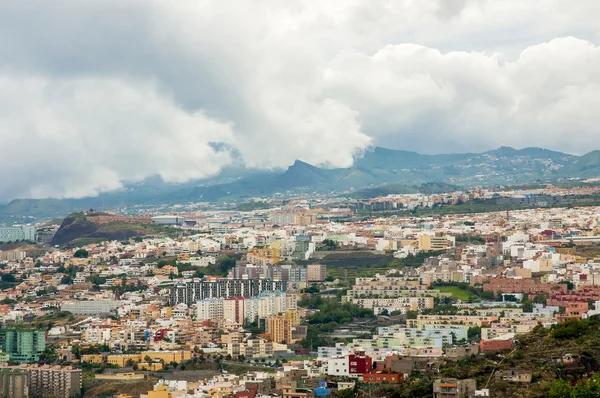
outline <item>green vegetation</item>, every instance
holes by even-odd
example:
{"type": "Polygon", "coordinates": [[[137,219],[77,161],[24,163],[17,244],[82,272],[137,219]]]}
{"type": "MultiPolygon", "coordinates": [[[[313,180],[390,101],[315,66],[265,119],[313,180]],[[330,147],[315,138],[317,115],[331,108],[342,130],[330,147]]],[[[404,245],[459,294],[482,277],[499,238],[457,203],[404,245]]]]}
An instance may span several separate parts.
{"type": "Polygon", "coordinates": [[[453,297],[454,296],[464,301],[474,302],[480,299],[487,300],[494,300],[495,298],[493,292],[489,291],[484,291],[480,288],[472,286],[467,283],[463,282],[437,282],[430,285],[430,289],[436,289],[442,291],[453,293],[453,297]],[[455,293],[461,295],[463,298],[456,296],[455,293]],[[449,288],[455,288],[459,290],[457,290],[449,288]]]}
{"type": "Polygon", "coordinates": [[[441,254],[439,251],[421,252],[416,255],[409,254],[405,259],[397,259],[389,254],[382,255],[374,253],[370,251],[341,251],[328,254],[319,261],[327,266],[327,274],[330,278],[343,280],[347,277],[349,283],[353,283],[355,277],[371,277],[393,269],[401,269],[405,267],[418,267],[422,265],[427,258],[437,256],[441,254]]]}
{"type": "Polygon", "coordinates": [[[575,385],[563,379],[556,380],[549,391],[548,398],[571,398],[600,397],[600,374],[596,373],[592,377],[582,380],[575,385]]]}
{"type": "Polygon", "coordinates": [[[83,249],[78,249],[74,254],[73,256],[76,258],[88,258],[89,254],[87,250],[83,249]]]}
{"type": "Polygon", "coordinates": [[[371,310],[362,308],[355,304],[348,303],[340,304],[338,299],[335,298],[325,299],[317,295],[315,295],[310,298],[297,303],[302,307],[314,309],[318,308],[319,311],[314,314],[307,319],[308,327],[306,339],[301,342],[304,348],[315,347],[327,344],[328,338],[323,334],[332,332],[341,325],[349,323],[356,319],[367,319],[375,317],[371,310]]]}
{"type": "MultiPolygon", "coordinates": [[[[133,237],[153,235],[163,235],[173,237],[177,237],[181,235],[183,231],[171,227],[154,224],[122,222],[112,222],[104,224],[98,224],[89,219],[86,213],[80,212],[73,213],[66,217],[51,242],[52,245],[82,245],[89,242],[95,242],[105,240],[118,240],[122,241],[133,237]]],[[[99,215],[103,213],[90,213],[90,215],[99,215]]]]}
{"type": "Polygon", "coordinates": [[[438,286],[434,289],[447,293],[451,293],[453,297],[454,297],[462,301],[467,301],[470,299],[474,297],[474,295],[469,291],[456,286],[438,286]]]}
{"type": "Polygon", "coordinates": [[[251,202],[246,202],[241,204],[237,206],[237,210],[240,211],[251,211],[264,209],[268,209],[274,206],[266,202],[262,202],[250,201],[251,202]]]}
{"type": "Polygon", "coordinates": [[[206,275],[222,276],[226,276],[231,269],[235,267],[236,261],[240,259],[239,255],[234,256],[222,256],[217,259],[215,264],[211,264],[206,267],[198,267],[194,266],[189,263],[182,263],[171,260],[159,260],[157,264],[158,269],[168,265],[175,265],[180,273],[184,271],[191,270],[195,271],[194,277],[202,277],[206,275]]]}

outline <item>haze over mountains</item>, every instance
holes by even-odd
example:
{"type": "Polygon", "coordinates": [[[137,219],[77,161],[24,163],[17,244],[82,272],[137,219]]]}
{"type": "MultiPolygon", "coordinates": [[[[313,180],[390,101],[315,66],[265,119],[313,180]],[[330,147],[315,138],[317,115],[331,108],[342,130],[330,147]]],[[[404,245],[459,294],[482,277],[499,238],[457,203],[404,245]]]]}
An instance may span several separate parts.
{"type": "Polygon", "coordinates": [[[277,193],[314,192],[338,194],[349,193],[365,188],[395,184],[411,186],[406,192],[416,192],[421,184],[435,182],[448,184],[448,189],[454,186],[467,187],[501,184],[509,185],[533,182],[549,182],[561,178],[588,178],[600,176],[600,151],[593,151],[581,157],[539,148],[527,148],[519,150],[507,147],[481,153],[426,155],[413,152],[375,147],[356,160],[352,167],[328,169],[314,166],[299,160],[284,170],[272,171],[238,168],[227,170],[215,178],[183,184],[165,184],[158,178],[152,178],[140,183],[130,184],[122,191],[103,193],[96,197],[77,199],[16,199],[0,207],[0,221],[17,220],[27,215],[37,218],[65,215],[72,211],[91,208],[112,209],[139,204],[174,204],[194,202],[215,202],[225,200],[236,200],[258,196],[269,196],[277,193]]]}

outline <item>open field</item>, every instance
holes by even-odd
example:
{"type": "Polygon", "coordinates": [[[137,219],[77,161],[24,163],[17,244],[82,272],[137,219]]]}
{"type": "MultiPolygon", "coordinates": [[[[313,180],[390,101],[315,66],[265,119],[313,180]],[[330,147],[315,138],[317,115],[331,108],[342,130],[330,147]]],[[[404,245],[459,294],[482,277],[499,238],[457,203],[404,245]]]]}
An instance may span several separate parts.
{"type": "Polygon", "coordinates": [[[465,301],[474,296],[468,291],[460,288],[456,286],[438,286],[434,289],[447,293],[451,293],[453,297],[454,297],[460,300],[465,301]]]}

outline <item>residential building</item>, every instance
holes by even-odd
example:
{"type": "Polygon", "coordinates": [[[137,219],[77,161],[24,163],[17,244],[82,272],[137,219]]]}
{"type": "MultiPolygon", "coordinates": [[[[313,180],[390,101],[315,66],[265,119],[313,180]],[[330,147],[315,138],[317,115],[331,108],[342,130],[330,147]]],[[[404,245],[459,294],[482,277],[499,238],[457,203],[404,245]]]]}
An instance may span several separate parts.
{"type": "Polygon", "coordinates": [[[444,379],[436,379],[433,385],[433,394],[434,398],[470,398],[475,393],[476,387],[476,381],[473,379],[466,379],[460,380],[452,378],[446,378],[444,379]]]}
{"type": "Polygon", "coordinates": [[[20,363],[24,363],[37,362],[41,353],[45,350],[46,344],[46,332],[43,330],[11,328],[0,329],[0,345],[3,351],[9,354],[10,360],[20,363]]]}
{"type": "Polygon", "coordinates": [[[27,256],[27,255],[25,251],[15,250],[11,250],[9,251],[0,251],[0,261],[20,261],[24,260],[27,256]]]}
{"type": "Polygon", "coordinates": [[[5,397],[29,397],[29,375],[21,369],[14,368],[4,368],[0,367],[0,396],[5,397]]]}
{"type": "Polygon", "coordinates": [[[214,279],[191,280],[179,283],[171,288],[170,299],[170,304],[173,306],[180,303],[192,304],[199,300],[211,298],[247,297],[256,296],[265,291],[287,291],[287,281],[277,281],[266,279],[238,279],[216,278],[214,279]]]}
{"type": "Polygon", "coordinates": [[[21,391],[28,390],[28,394],[22,395],[6,395],[8,396],[23,397],[27,396],[40,397],[49,397],[70,398],[74,396],[80,396],[82,385],[82,373],[81,369],[76,369],[69,366],[61,366],[39,365],[35,364],[27,365],[13,366],[5,364],[0,364],[0,379],[4,382],[4,378],[7,373],[8,382],[12,381],[18,384],[8,387],[11,389],[17,389],[21,391]],[[27,381],[27,389],[22,385],[27,381]]]}
{"type": "Polygon", "coordinates": [[[197,302],[197,320],[203,320],[220,319],[224,318],[224,299],[205,299],[197,302]]]}
{"type": "Polygon", "coordinates": [[[232,297],[224,300],[223,312],[223,316],[226,320],[237,323],[241,325],[245,325],[245,310],[244,303],[245,301],[243,297],[232,297]]]}
{"type": "Polygon", "coordinates": [[[292,341],[292,322],[284,315],[276,315],[268,318],[266,331],[269,335],[272,341],[278,343],[285,343],[290,344],[292,341]]]}
{"type": "Polygon", "coordinates": [[[81,301],[69,302],[61,304],[61,311],[67,311],[72,313],[73,315],[80,316],[107,315],[115,312],[117,308],[122,304],[118,301],[112,300],[100,300],[96,301],[88,300],[86,301],[81,301]]]}
{"type": "Polygon", "coordinates": [[[326,278],[326,265],[322,264],[310,264],[307,266],[306,277],[307,282],[315,282],[324,281],[326,278]]]}
{"type": "Polygon", "coordinates": [[[0,243],[4,242],[29,241],[35,242],[36,238],[36,230],[35,226],[23,225],[19,225],[21,226],[0,227],[0,243]]]}

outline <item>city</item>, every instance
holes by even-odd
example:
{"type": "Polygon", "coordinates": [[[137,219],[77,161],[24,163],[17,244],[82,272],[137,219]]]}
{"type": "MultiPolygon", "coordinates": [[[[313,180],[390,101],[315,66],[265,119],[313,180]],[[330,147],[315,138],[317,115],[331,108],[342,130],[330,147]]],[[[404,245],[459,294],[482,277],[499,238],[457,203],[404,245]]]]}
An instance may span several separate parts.
{"type": "Polygon", "coordinates": [[[598,0],[180,0],[174,1],[4,0],[0,6],[0,398],[600,398],[600,32],[598,0]]]}
{"type": "Polygon", "coordinates": [[[510,366],[511,358],[524,357],[524,341],[535,337],[561,339],[560,334],[578,333],[600,313],[600,207],[571,207],[562,191],[548,189],[546,196],[515,190],[500,193],[478,189],[472,192],[453,192],[438,196],[400,195],[372,199],[372,203],[402,203],[404,215],[380,215],[376,210],[365,216],[363,202],[339,201],[323,207],[321,199],[293,201],[284,206],[252,211],[217,211],[141,217],[91,211],[70,215],[61,226],[21,226],[0,228],[0,235],[5,247],[20,241],[36,255],[18,248],[0,252],[2,278],[0,343],[3,359],[0,388],[12,397],[23,391],[51,390],[55,396],[73,396],[88,390],[106,394],[109,385],[124,398],[133,387],[149,397],[167,396],[306,397],[330,395],[353,396],[366,389],[375,395],[393,391],[414,396],[420,388],[435,396],[495,396],[551,387],[550,367],[561,366],[562,372],[581,372],[582,357],[591,353],[582,347],[556,344],[546,350],[548,360],[529,367],[510,366]],[[165,236],[134,237],[120,241],[100,239],[80,246],[77,239],[62,246],[44,244],[74,225],[70,219],[107,225],[142,223],[166,229],[165,236]],[[477,195],[509,198],[524,209],[460,214],[435,214],[435,203],[477,200],[477,195]],[[476,362],[485,368],[485,384],[477,370],[455,367],[476,362]],[[532,203],[544,202],[543,207],[527,208],[532,203]]]}

